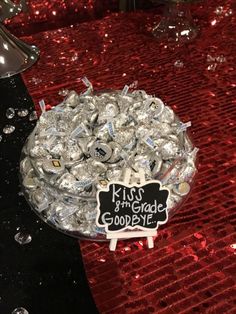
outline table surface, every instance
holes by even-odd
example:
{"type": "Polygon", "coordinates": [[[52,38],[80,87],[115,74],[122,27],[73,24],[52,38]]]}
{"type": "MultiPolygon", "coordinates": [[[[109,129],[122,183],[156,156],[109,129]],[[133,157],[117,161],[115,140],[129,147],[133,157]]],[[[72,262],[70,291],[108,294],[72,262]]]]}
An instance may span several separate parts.
{"type": "Polygon", "coordinates": [[[0,314],[11,314],[16,307],[24,307],[31,314],[49,314],[53,313],[64,314],[68,313],[77,314],[79,309],[86,309],[88,313],[98,313],[90,292],[85,274],[79,246],[76,241],[53,230],[45,224],[32,212],[23,196],[18,180],[19,162],[21,150],[25,139],[34,126],[34,122],[29,122],[29,115],[23,118],[16,116],[9,120],[5,116],[7,108],[27,108],[31,113],[34,109],[34,105],[20,76],[16,76],[13,78],[0,80],[1,109],[0,122],[1,129],[8,124],[15,126],[15,130],[12,134],[4,135],[0,144],[0,159],[1,173],[0,196],[0,307],[0,314]],[[14,236],[19,232],[31,235],[32,239],[30,243],[23,246],[15,241],[14,236]]]}
{"type": "MultiPolygon", "coordinates": [[[[200,29],[198,37],[190,44],[179,47],[169,48],[155,40],[150,31],[153,25],[158,22],[160,17],[153,11],[129,13],[113,13],[103,19],[28,36],[24,40],[35,43],[41,49],[41,58],[35,66],[24,74],[24,81],[37,107],[37,102],[44,97],[49,109],[63,99],[58,92],[63,89],[83,90],[81,79],[85,74],[92,82],[96,90],[109,89],[122,89],[124,85],[137,80],[139,89],[144,89],[149,93],[158,96],[171,106],[183,121],[193,121],[191,130],[194,143],[199,149],[199,171],[192,193],[188,200],[166,226],[159,229],[154,249],[148,250],[143,241],[119,242],[118,249],[115,253],[109,252],[107,244],[95,243],[82,241],[80,245],[87,276],[97,307],[101,313],[236,313],[236,303],[235,276],[236,271],[235,246],[236,241],[235,222],[235,146],[236,85],[235,56],[236,51],[235,32],[235,5],[234,1],[205,1],[193,8],[193,14],[200,29]],[[220,12],[215,9],[222,5],[220,12]]],[[[57,237],[56,232],[52,230],[52,238],[57,237]]]]}

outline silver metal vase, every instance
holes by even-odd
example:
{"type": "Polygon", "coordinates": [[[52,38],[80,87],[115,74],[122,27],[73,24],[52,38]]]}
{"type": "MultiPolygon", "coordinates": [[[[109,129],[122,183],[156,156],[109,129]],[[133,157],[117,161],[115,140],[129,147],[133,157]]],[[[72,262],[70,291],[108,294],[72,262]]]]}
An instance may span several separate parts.
{"type": "Polygon", "coordinates": [[[1,0],[0,3],[0,21],[4,21],[4,20],[12,17],[20,13],[26,5],[25,0],[21,0],[19,4],[16,4],[14,3],[10,0],[1,0]]]}
{"type": "MultiPolygon", "coordinates": [[[[0,23],[0,79],[8,77],[22,72],[32,66],[37,60],[39,56],[39,50],[36,46],[32,46],[25,43],[13,35],[0,23]]],[[[0,22],[4,21],[6,18],[10,18],[18,14],[25,6],[25,0],[23,0],[17,5],[9,0],[0,0],[0,22]]]]}

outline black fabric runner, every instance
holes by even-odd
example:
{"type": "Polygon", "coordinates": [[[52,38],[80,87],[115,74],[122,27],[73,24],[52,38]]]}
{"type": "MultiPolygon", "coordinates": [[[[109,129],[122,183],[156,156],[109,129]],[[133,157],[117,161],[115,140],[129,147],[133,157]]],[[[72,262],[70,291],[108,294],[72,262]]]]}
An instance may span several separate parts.
{"type": "Polygon", "coordinates": [[[34,122],[29,122],[29,115],[23,118],[16,116],[7,120],[6,113],[7,108],[27,108],[31,113],[34,109],[34,105],[20,76],[7,79],[0,79],[0,132],[2,139],[0,146],[0,164],[1,168],[0,201],[0,314],[10,314],[16,307],[24,307],[31,314],[89,314],[98,313],[91,295],[84,270],[78,242],[52,229],[42,222],[31,210],[22,195],[18,179],[20,153],[25,140],[34,126],[34,122]],[[32,237],[32,242],[23,246],[14,241],[14,235],[19,231],[29,233],[32,237]],[[3,133],[3,127],[7,124],[15,126],[15,132],[7,135],[3,133]]]}

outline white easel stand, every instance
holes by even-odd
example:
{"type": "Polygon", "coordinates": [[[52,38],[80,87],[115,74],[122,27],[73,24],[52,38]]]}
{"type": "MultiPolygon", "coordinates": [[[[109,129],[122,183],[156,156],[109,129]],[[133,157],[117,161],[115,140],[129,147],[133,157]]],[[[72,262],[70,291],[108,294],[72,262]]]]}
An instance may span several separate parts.
{"type": "MultiPolygon", "coordinates": [[[[115,251],[118,239],[128,239],[133,238],[146,237],[147,239],[148,248],[150,249],[154,247],[153,236],[157,236],[157,231],[155,230],[150,230],[145,231],[141,230],[141,231],[120,232],[114,233],[107,233],[106,238],[110,239],[110,243],[109,247],[110,251],[115,251]]],[[[139,181],[139,184],[144,184],[145,182],[145,174],[143,170],[144,169],[140,169],[138,173],[135,173],[132,179],[133,183],[135,181],[139,181]]],[[[131,169],[127,168],[125,170],[124,176],[124,180],[123,180],[125,184],[129,184],[131,176],[131,169]]]]}

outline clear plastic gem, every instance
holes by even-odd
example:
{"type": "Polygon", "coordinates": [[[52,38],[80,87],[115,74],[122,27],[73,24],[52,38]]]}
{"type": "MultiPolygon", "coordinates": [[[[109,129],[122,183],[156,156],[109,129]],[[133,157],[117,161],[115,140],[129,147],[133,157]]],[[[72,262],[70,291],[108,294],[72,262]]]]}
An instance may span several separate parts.
{"type": "Polygon", "coordinates": [[[224,10],[223,6],[220,6],[216,7],[215,11],[216,15],[221,15],[224,11],[224,10]]]}
{"type": "Polygon", "coordinates": [[[184,64],[181,60],[176,60],[174,64],[175,67],[179,68],[183,68],[184,64]]]}
{"type": "Polygon", "coordinates": [[[28,109],[24,108],[20,109],[19,109],[17,113],[19,117],[26,117],[27,116],[29,112],[28,113],[28,109]]]}
{"type": "Polygon", "coordinates": [[[3,129],[3,133],[8,134],[10,134],[14,132],[15,131],[15,127],[12,125],[6,125],[3,129]]]}
{"type": "Polygon", "coordinates": [[[32,240],[32,238],[30,234],[21,232],[18,232],[14,237],[15,241],[19,243],[20,245],[24,245],[30,243],[32,240]]]}
{"type": "Polygon", "coordinates": [[[61,96],[67,96],[69,92],[69,90],[67,89],[63,89],[59,90],[58,94],[61,96]]]}
{"type": "Polygon", "coordinates": [[[29,312],[24,308],[22,307],[21,307],[14,309],[12,312],[12,314],[29,314],[29,312]]]}
{"type": "Polygon", "coordinates": [[[8,119],[12,119],[15,115],[15,110],[12,108],[8,108],[6,111],[6,116],[8,119]]]}

